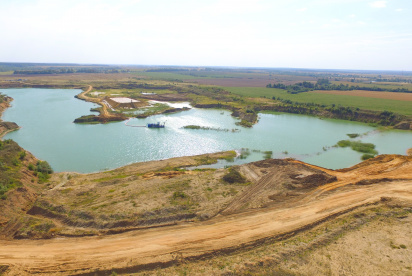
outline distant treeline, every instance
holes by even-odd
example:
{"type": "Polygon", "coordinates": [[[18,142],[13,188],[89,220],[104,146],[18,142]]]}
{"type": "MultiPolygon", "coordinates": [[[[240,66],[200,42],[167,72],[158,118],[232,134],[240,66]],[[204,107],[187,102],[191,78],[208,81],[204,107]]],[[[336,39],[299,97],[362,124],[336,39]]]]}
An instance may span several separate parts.
{"type": "Polygon", "coordinates": [[[370,123],[374,123],[385,126],[393,126],[406,118],[402,115],[396,114],[389,111],[384,111],[380,112],[378,111],[360,110],[359,108],[349,107],[345,107],[333,104],[330,106],[322,105],[314,103],[304,103],[296,102],[278,97],[274,97],[271,99],[279,101],[283,104],[275,105],[254,107],[256,113],[265,110],[269,110],[296,114],[311,115],[341,119],[355,121],[370,123]]]}
{"type": "Polygon", "coordinates": [[[393,78],[389,79],[385,78],[378,78],[374,79],[374,81],[379,82],[398,82],[411,83],[411,80],[410,79],[400,78],[393,78]]]}
{"type": "Polygon", "coordinates": [[[283,89],[288,91],[288,93],[295,94],[311,91],[318,90],[333,90],[348,91],[357,90],[376,91],[399,92],[412,93],[412,91],[405,88],[383,88],[375,86],[371,87],[364,86],[354,85],[349,86],[348,84],[333,84],[327,79],[317,79],[319,80],[315,83],[305,81],[291,85],[287,85],[279,83],[280,84],[269,84],[265,87],[270,88],[274,88],[283,89]]]}
{"type": "Polygon", "coordinates": [[[126,72],[129,70],[120,70],[112,68],[49,68],[47,69],[43,69],[21,70],[16,70],[15,69],[14,74],[61,74],[80,73],[115,73],[126,72]]]}
{"type": "Polygon", "coordinates": [[[186,72],[190,71],[189,69],[177,68],[159,68],[155,69],[150,69],[144,70],[147,72],[186,72]]]}

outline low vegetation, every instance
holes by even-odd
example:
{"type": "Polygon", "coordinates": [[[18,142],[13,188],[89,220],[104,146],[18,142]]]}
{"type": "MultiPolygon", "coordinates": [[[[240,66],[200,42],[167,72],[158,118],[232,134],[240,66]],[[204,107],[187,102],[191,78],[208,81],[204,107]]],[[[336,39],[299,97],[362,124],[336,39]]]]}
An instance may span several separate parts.
{"type": "Polygon", "coordinates": [[[374,156],[379,153],[375,150],[375,145],[371,143],[364,143],[360,141],[341,140],[336,144],[340,147],[351,147],[352,149],[353,150],[364,154],[362,157],[363,161],[374,156]]]}
{"type": "MultiPolygon", "coordinates": [[[[408,101],[374,98],[369,98],[366,100],[362,97],[346,95],[338,95],[322,94],[311,92],[295,94],[289,94],[286,90],[278,89],[270,89],[259,87],[226,87],[225,89],[237,95],[245,97],[262,97],[268,99],[275,99],[291,107],[306,107],[331,108],[337,109],[350,107],[349,108],[353,111],[367,110],[380,112],[387,111],[407,116],[412,116],[412,102],[408,101]]],[[[288,112],[288,109],[283,108],[282,112],[288,112]]]]}
{"type": "Polygon", "coordinates": [[[322,78],[324,79],[318,79],[316,83],[305,81],[296,83],[292,85],[286,85],[281,83],[275,84],[269,84],[265,87],[270,88],[283,89],[287,91],[288,93],[293,94],[318,90],[326,90],[349,91],[359,90],[372,91],[377,91],[381,92],[384,91],[393,92],[408,93],[412,93],[412,90],[406,89],[408,88],[400,87],[394,88],[386,86],[381,87],[377,86],[365,86],[344,84],[340,83],[341,84],[335,84],[331,83],[328,79],[322,78]]]}
{"type": "MultiPolygon", "coordinates": [[[[46,182],[50,177],[50,173],[51,175],[53,172],[53,170],[47,161],[42,161],[38,160],[35,167],[34,168],[35,175],[39,178],[39,182],[42,183],[46,182]]],[[[29,168],[30,170],[30,166],[29,164],[29,168]]]]}
{"type": "Polygon", "coordinates": [[[22,186],[20,169],[22,164],[21,163],[25,156],[24,150],[17,145],[13,140],[0,140],[0,199],[5,200],[7,197],[7,193],[8,191],[22,186]]]}
{"type": "Polygon", "coordinates": [[[240,183],[240,184],[248,182],[244,176],[243,177],[239,171],[239,168],[235,166],[233,166],[229,168],[228,171],[222,178],[224,181],[231,184],[236,183],[240,183]]]}
{"type": "Polygon", "coordinates": [[[366,160],[374,157],[376,155],[370,154],[365,153],[365,155],[364,153],[361,157],[362,160],[366,160]]]}
{"type": "Polygon", "coordinates": [[[53,172],[52,168],[47,161],[37,161],[32,163],[33,158],[28,159],[28,156],[25,150],[20,147],[17,143],[12,140],[9,139],[5,140],[0,140],[0,199],[5,200],[9,191],[10,191],[23,186],[22,180],[24,177],[24,171],[32,171],[32,183],[36,178],[39,183],[43,183],[47,182],[53,172]]]}
{"type": "Polygon", "coordinates": [[[356,138],[360,136],[360,134],[356,133],[350,133],[352,134],[347,134],[348,137],[352,138],[356,138]]]}

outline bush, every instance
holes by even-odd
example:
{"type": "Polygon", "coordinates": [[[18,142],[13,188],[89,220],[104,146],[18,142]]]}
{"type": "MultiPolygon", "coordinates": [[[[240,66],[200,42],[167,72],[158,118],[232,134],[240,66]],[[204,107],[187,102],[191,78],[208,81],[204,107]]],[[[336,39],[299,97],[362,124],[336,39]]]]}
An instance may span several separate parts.
{"type": "Polygon", "coordinates": [[[47,161],[38,161],[37,164],[36,171],[42,173],[49,174],[53,173],[53,171],[51,167],[47,161]]]}
{"type": "Polygon", "coordinates": [[[174,191],[172,198],[173,196],[173,200],[180,199],[185,199],[189,197],[183,192],[181,191],[176,191],[175,193],[174,191]]]}
{"type": "Polygon", "coordinates": [[[363,153],[367,153],[370,154],[375,155],[378,153],[375,149],[375,145],[371,143],[363,143],[359,141],[352,141],[354,142],[347,140],[342,140],[337,143],[337,145],[340,147],[346,147],[350,146],[352,149],[353,150],[363,153]]]}
{"type": "Polygon", "coordinates": [[[371,143],[363,143],[359,141],[355,142],[352,142],[351,144],[351,148],[356,151],[363,153],[365,153],[374,154],[374,155],[378,153],[375,149],[375,145],[371,143]]]}
{"type": "Polygon", "coordinates": [[[264,153],[264,159],[268,159],[272,158],[272,156],[273,152],[271,151],[266,151],[262,152],[264,153]]]}
{"type": "Polygon", "coordinates": [[[26,154],[26,152],[25,151],[21,151],[19,154],[19,159],[22,160],[25,158],[26,154]]]}
{"type": "Polygon", "coordinates": [[[226,182],[231,184],[236,183],[245,183],[246,181],[246,180],[240,173],[237,169],[236,167],[230,167],[227,174],[224,175],[222,179],[226,182]]]}
{"type": "Polygon", "coordinates": [[[39,183],[43,183],[48,181],[47,180],[50,178],[49,174],[40,172],[37,172],[37,176],[39,179],[39,183]]]}
{"type": "Polygon", "coordinates": [[[172,205],[187,206],[189,206],[193,204],[193,203],[189,195],[186,194],[182,191],[175,191],[172,196],[171,201],[170,201],[172,205]]]}
{"type": "Polygon", "coordinates": [[[340,147],[347,147],[351,145],[351,142],[348,140],[342,140],[340,141],[336,144],[340,147]]]}
{"type": "Polygon", "coordinates": [[[351,138],[355,138],[361,135],[356,133],[350,133],[352,134],[347,134],[347,136],[351,138]]]}
{"type": "Polygon", "coordinates": [[[374,157],[374,155],[370,154],[365,154],[367,153],[363,154],[361,158],[362,160],[366,160],[374,157]]]}

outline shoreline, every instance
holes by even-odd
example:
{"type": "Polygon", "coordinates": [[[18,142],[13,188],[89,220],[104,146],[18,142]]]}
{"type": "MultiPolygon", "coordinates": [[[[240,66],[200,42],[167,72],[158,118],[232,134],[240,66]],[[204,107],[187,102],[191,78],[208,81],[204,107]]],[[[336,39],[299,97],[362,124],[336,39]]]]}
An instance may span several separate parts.
{"type": "MultiPolygon", "coordinates": [[[[191,103],[193,107],[204,108],[222,108],[232,112],[232,116],[240,119],[239,125],[248,128],[253,127],[258,121],[258,112],[274,112],[312,116],[321,118],[338,119],[348,121],[354,121],[362,123],[372,123],[378,126],[387,127],[392,129],[407,130],[412,131],[412,117],[395,113],[393,114],[401,118],[394,125],[379,124],[381,113],[386,113],[366,109],[355,112],[355,116],[343,116],[330,111],[329,111],[327,107],[315,112],[303,103],[297,103],[297,106],[292,105],[285,105],[284,103],[271,105],[256,105],[257,110],[253,113],[249,113],[243,108],[241,108],[230,105],[218,103],[208,104],[197,104],[191,103]]],[[[101,106],[99,113],[100,113],[94,121],[100,121],[97,123],[103,123],[111,121],[122,121],[127,119],[127,117],[119,117],[110,113],[107,109],[107,106],[103,103],[101,99],[89,97],[85,95],[93,89],[93,85],[87,85],[88,89],[74,85],[57,85],[37,84],[35,85],[16,86],[15,88],[43,88],[80,89],[86,89],[74,97],[78,98],[78,99],[98,104],[101,106]]],[[[13,87],[5,87],[6,89],[13,87]]],[[[147,99],[152,99],[144,97],[147,99]]]]}
{"type": "Polygon", "coordinates": [[[2,120],[2,116],[4,111],[11,106],[10,105],[10,104],[13,100],[13,98],[7,96],[7,101],[4,102],[0,104],[0,139],[2,139],[6,134],[17,130],[21,128],[20,126],[13,122],[6,122],[2,120]]]}
{"type": "MultiPolygon", "coordinates": [[[[106,107],[107,106],[103,103],[102,103],[100,99],[96,99],[86,96],[86,94],[93,90],[93,86],[89,85],[88,84],[88,88],[76,95],[75,97],[81,100],[83,100],[89,102],[96,103],[102,106],[102,107],[106,107]]],[[[16,130],[20,129],[20,127],[16,125],[18,127],[11,129],[9,129],[0,133],[0,138],[3,138],[6,134],[16,130]]],[[[10,99],[3,107],[1,111],[0,115],[9,107],[10,107],[10,102],[14,101],[11,97],[7,97],[10,99]]],[[[209,106],[207,107],[203,106],[199,108],[214,108],[215,106],[209,106]]],[[[327,118],[327,119],[338,120],[346,121],[347,120],[331,118],[327,118]]],[[[109,171],[117,168],[110,168],[112,169],[107,169],[103,170],[104,171],[109,171]]],[[[87,172],[90,173],[97,173],[102,171],[102,170],[97,170],[99,171],[91,172],[87,172]]],[[[403,154],[410,154],[411,150],[407,151],[403,154]]],[[[270,112],[264,111],[260,113],[265,114],[266,112],[270,114],[270,112]]],[[[292,114],[293,116],[293,113],[284,112],[283,114],[292,114]]],[[[160,160],[152,160],[150,161],[146,161],[144,162],[158,161],[160,160]]],[[[118,168],[120,168],[124,166],[129,166],[127,165],[123,165],[119,167],[118,168]]],[[[107,111],[108,113],[107,108],[102,109],[107,111]]],[[[0,123],[3,122],[0,117],[0,123]]],[[[358,123],[364,124],[366,124],[362,122],[358,123]]],[[[359,164],[362,161],[358,161],[359,164]]],[[[137,163],[142,163],[140,162],[134,162],[137,163]]],[[[297,115],[301,115],[299,114],[294,114],[297,115]]],[[[124,123],[127,124],[127,121],[124,123]]],[[[68,172],[66,171],[61,171],[64,172],[68,172]]],[[[78,173],[82,173],[80,172],[75,172],[78,173]]],[[[305,115],[303,116],[307,116],[309,115],[305,115]]],[[[191,156],[190,154],[188,157],[191,156]]],[[[181,156],[184,157],[186,156],[181,156]]],[[[135,163],[130,163],[133,164],[135,163]]]]}

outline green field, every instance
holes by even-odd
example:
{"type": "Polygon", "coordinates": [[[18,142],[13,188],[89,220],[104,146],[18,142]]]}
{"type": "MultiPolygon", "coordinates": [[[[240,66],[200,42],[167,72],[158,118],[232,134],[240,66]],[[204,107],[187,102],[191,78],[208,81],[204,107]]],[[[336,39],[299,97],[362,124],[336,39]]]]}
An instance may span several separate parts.
{"type": "Polygon", "coordinates": [[[363,83],[350,82],[340,81],[331,81],[331,83],[339,85],[340,84],[342,84],[350,86],[371,87],[378,87],[384,89],[390,89],[405,88],[411,90],[412,90],[412,84],[410,83],[405,83],[389,82],[391,83],[385,82],[363,83]]]}
{"type": "Polygon", "coordinates": [[[324,105],[332,105],[332,104],[376,111],[383,111],[385,110],[405,115],[412,116],[412,102],[405,101],[360,97],[356,96],[320,94],[308,92],[297,94],[289,94],[284,90],[271,88],[249,87],[224,87],[224,89],[238,95],[249,97],[267,97],[265,98],[279,97],[283,99],[301,103],[314,103],[324,105]]]}

